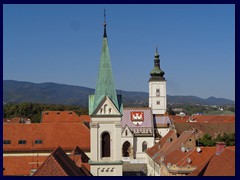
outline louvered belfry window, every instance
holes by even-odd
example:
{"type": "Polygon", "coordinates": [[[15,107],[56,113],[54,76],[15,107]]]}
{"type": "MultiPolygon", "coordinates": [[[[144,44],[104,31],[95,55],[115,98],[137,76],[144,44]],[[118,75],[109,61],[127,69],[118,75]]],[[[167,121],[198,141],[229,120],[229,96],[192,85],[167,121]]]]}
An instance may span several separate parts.
{"type": "Polygon", "coordinates": [[[110,137],[109,133],[105,132],[102,134],[102,157],[110,157],[110,137]]]}

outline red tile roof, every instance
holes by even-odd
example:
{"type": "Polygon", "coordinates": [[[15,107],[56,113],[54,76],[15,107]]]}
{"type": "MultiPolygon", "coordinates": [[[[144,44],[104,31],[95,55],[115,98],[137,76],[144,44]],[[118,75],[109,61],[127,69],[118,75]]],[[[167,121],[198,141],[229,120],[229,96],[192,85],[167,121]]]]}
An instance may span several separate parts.
{"type": "Polygon", "coordinates": [[[86,169],[82,170],[82,168],[77,166],[67,154],[63,151],[61,147],[58,147],[47,159],[34,174],[34,176],[91,176],[91,173],[86,171],[86,169]]]}
{"type": "Polygon", "coordinates": [[[215,154],[216,148],[214,147],[201,147],[201,152],[197,152],[197,148],[191,149],[190,151],[186,151],[184,152],[179,148],[175,150],[164,158],[164,162],[165,164],[169,163],[174,164],[180,167],[184,167],[188,165],[190,165],[194,167],[198,167],[208,160],[215,154]],[[187,162],[190,160],[192,162],[187,162]]]}
{"type": "Polygon", "coordinates": [[[149,148],[145,151],[151,158],[153,156],[159,151],[160,147],[161,149],[166,148],[171,144],[177,139],[177,135],[175,130],[170,130],[160,141],[153,146],[149,148]]]}
{"type": "Polygon", "coordinates": [[[91,117],[88,115],[80,115],[80,119],[84,122],[90,122],[91,121],[91,117]]]}
{"type": "Polygon", "coordinates": [[[189,174],[189,176],[235,176],[235,150],[232,149],[234,148],[230,148],[226,147],[223,152],[219,155],[214,154],[208,161],[197,168],[196,170],[189,174]]]}
{"type": "Polygon", "coordinates": [[[170,131],[163,139],[163,145],[161,145],[161,141],[160,140],[160,144],[157,144],[150,148],[146,150],[146,152],[155,162],[159,164],[161,160],[162,157],[165,157],[164,158],[171,153],[182,146],[183,145],[187,147],[188,148],[192,148],[192,150],[195,146],[195,144],[194,133],[191,131],[186,131],[181,134],[179,138],[175,138],[175,137],[174,133],[170,131]],[[169,141],[169,136],[174,137],[173,139],[169,141]],[[193,140],[189,143],[189,139],[193,140]],[[168,134],[171,133],[170,135],[168,134]]]}
{"type": "Polygon", "coordinates": [[[86,168],[90,173],[90,166],[88,162],[91,159],[83,152],[85,151],[83,151],[77,146],[72,152],[70,156],[71,159],[75,162],[78,167],[83,167],[83,169],[86,168]]]}
{"type": "Polygon", "coordinates": [[[198,123],[234,123],[235,121],[235,115],[196,115],[194,116],[183,116],[185,117],[177,116],[171,116],[171,117],[174,123],[175,122],[186,122],[190,120],[188,119],[191,119],[197,122],[198,123]]]}
{"type": "Polygon", "coordinates": [[[61,122],[61,123],[65,122],[63,123],[78,122],[83,122],[81,118],[74,112],[72,111],[43,111],[42,114],[42,118],[41,123],[57,123],[61,122]]]}
{"type": "Polygon", "coordinates": [[[36,169],[42,165],[43,163],[47,158],[47,156],[37,156],[37,154],[35,153],[31,155],[33,156],[20,156],[22,155],[16,156],[3,156],[3,166],[5,170],[4,171],[4,175],[8,176],[12,175],[19,176],[29,176],[32,169],[36,169]]]}
{"type": "Polygon", "coordinates": [[[25,151],[42,150],[51,151],[59,146],[60,146],[65,150],[71,150],[78,146],[85,151],[90,151],[90,130],[82,123],[70,122],[72,123],[43,123],[21,124],[3,124],[3,140],[11,140],[11,144],[3,144],[3,152],[16,151],[25,151]],[[26,144],[18,144],[18,140],[26,140],[26,144]],[[35,140],[42,140],[42,144],[35,144],[35,140]]]}

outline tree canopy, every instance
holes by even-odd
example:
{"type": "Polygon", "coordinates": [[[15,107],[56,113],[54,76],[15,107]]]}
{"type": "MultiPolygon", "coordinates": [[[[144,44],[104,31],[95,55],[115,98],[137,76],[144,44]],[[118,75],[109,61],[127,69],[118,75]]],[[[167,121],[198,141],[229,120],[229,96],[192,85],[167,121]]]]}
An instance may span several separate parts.
{"type": "Polygon", "coordinates": [[[32,103],[27,102],[23,103],[11,103],[5,104],[3,108],[4,118],[9,118],[18,117],[27,118],[31,119],[31,122],[36,123],[40,122],[41,119],[41,115],[42,111],[69,111],[67,110],[76,112],[75,113],[79,115],[88,114],[88,109],[85,107],[73,105],[64,105],[50,104],[46,104],[32,103]]]}

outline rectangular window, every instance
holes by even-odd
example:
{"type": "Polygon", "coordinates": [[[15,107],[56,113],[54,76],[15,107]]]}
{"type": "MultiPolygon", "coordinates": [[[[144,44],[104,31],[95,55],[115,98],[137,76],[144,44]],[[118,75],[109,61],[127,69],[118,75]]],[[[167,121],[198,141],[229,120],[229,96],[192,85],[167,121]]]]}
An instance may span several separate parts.
{"type": "Polygon", "coordinates": [[[42,140],[35,140],[35,144],[42,144],[42,140]]]}
{"type": "Polygon", "coordinates": [[[157,101],[156,104],[159,105],[160,105],[160,101],[157,101]]]}
{"type": "Polygon", "coordinates": [[[26,144],[26,140],[20,140],[19,139],[18,144],[26,144]]]}
{"type": "Polygon", "coordinates": [[[3,144],[11,144],[11,140],[3,140],[3,144]]]}
{"type": "Polygon", "coordinates": [[[156,89],[156,96],[160,96],[160,89],[156,89]]]}

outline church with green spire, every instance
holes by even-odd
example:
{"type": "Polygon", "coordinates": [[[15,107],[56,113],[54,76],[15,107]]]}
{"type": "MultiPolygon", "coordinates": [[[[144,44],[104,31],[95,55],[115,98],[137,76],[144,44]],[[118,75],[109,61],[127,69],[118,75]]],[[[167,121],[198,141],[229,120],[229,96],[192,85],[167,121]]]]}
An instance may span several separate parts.
{"type": "Polygon", "coordinates": [[[102,43],[102,47],[98,72],[98,76],[94,95],[89,95],[89,114],[91,117],[90,126],[91,160],[89,161],[91,172],[94,176],[122,176],[122,166],[124,161],[130,162],[132,161],[139,160],[146,163],[146,155],[144,151],[155,144],[155,132],[158,131],[159,135],[163,137],[169,130],[170,119],[164,116],[166,109],[166,81],[164,77],[164,72],[160,67],[160,58],[157,48],[154,58],[154,65],[153,69],[150,73],[149,86],[149,107],[123,107],[123,104],[121,95],[117,95],[114,83],[110,54],[108,45],[106,16],[104,12],[104,29],[102,43]],[[156,125],[161,123],[161,129],[155,129],[156,125]]]}
{"type": "Polygon", "coordinates": [[[104,31],[103,35],[102,48],[100,60],[97,83],[94,95],[89,95],[89,114],[91,117],[90,127],[91,141],[91,160],[89,161],[91,172],[94,176],[122,176],[122,163],[121,142],[121,133],[122,103],[121,96],[116,94],[116,91],[113,77],[110,57],[107,38],[106,23],[105,12],[104,15],[104,31]]]}

